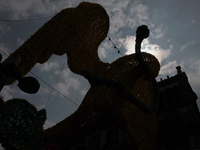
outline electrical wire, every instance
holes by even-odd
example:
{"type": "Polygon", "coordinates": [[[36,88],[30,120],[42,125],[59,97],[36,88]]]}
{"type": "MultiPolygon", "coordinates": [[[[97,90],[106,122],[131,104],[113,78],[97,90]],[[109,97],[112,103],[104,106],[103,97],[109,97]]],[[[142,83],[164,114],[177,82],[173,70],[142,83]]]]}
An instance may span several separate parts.
{"type": "MultiPolygon", "coordinates": [[[[47,108],[47,109],[51,107],[51,106],[58,97],[58,94],[56,98],[54,98],[54,99],[47,108]]],[[[71,79],[69,80],[68,81],[66,84],[66,86],[69,82],[70,81],[71,81],[71,79]]],[[[63,91],[65,87],[63,87],[62,91],[61,89],[61,94],[62,92],[63,91]]],[[[72,74],[72,78],[71,76],[72,79],[75,74],[72,74]]]]}
{"type": "MultiPolygon", "coordinates": [[[[62,66],[58,76],[54,85],[54,89],[57,83],[61,73],[64,67],[66,62],[66,57],[65,60],[62,66]]],[[[46,108],[51,97],[54,90],[52,89],[51,93],[49,97],[45,106],[45,108],[46,108]]]]}
{"type": "Polygon", "coordinates": [[[59,110],[57,112],[55,116],[52,121],[53,123],[54,121],[58,115],[64,105],[65,104],[61,104],[61,106],[59,110]]]}
{"type": "MultiPolygon", "coordinates": [[[[31,72],[30,73],[44,83],[58,93],[71,102],[77,106],[80,106],[71,100],[71,99],[64,95],[53,87],[42,79],[35,74],[31,72]]],[[[1,50],[0,51],[2,52],[8,56],[10,55],[7,54],[1,50]]]]}
{"type": "Polygon", "coordinates": [[[71,102],[77,106],[80,106],[77,104],[69,98],[68,97],[64,95],[53,87],[42,79],[33,73],[31,71],[30,73],[41,81],[47,85],[51,88],[58,93],[71,102]]]}
{"type": "Polygon", "coordinates": [[[107,36],[109,41],[112,43],[113,47],[114,48],[118,50],[117,52],[119,53],[123,56],[125,55],[123,54],[122,53],[119,49],[115,44],[113,41],[110,37],[111,36],[107,36]]]}
{"type": "MultiPolygon", "coordinates": [[[[63,103],[60,108],[59,107],[58,111],[55,116],[51,122],[55,122],[54,121],[60,112],[64,105],[63,103]]],[[[66,114],[69,114],[71,111],[73,107],[74,106],[72,106],[66,114]]],[[[76,96],[76,99],[75,103],[77,103],[78,96],[76,96]]],[[[79,76],[79,80],[77,81],[80,81],[80,77],[82,76],[79,76]]],[[[78,84],[78,88],[79,90],[79,86],[78,84]]],[[[54,100],[55,102],[56,97],[54,100]]],[[[64,101],[65,103],[67,102],[65,101],[64,101]]],[[[52,101],[51,105],[53,103],[52,101]]],[[[69,79],[68,82],[70,81],[69,79]]],[[[76,105],[75,108],[76,110],[76,105]]],[[[78,89],[77,91],[79,91],[78,89]]],[[[74,75],[74,74],[73,73],[73,75],[74,75]]],[[[77,93],[77,95],[78,95],[78,94],[77,93]]]]}
{"type": "Polygon", "coordinates": [[[12,20],[0,19],[0,22],[16,22],[14,23],[20,22],[24,22],[37,21],[42,20],[53,17],[51,16],[46,16],[48,17],[37,18],[33,19],[19,20],[12,20]]]}
{"type": "Polygon", "coordinates": [[[44,123],[46,126],[50,128],[50,126],[48,124],[44,123]]]}
{"type": "MultiPolygon", "coordinates": [[[[80,90],[80,85],[78,84],[77,92],[76,96],[76,100],[75,102],[76,104],[79,97],[80,93],[78,93],[80,90]]],[[[81,76],[79,76],[78,83],[80,82],[81,76]]]]}
{"type": "MultiPolygon", "coordinates": [[[[80,105],[76,104],[76,102],[74,102],[70,99],[64,95],[60,92],[55,89],[55,87],[53,87],[43,80],[36,75],[31,72],[29,72],[40,80],[47,85],[52,88],[52,92],[55,91],[64,97],[68,100],[70,101],[77,106],[78,106],[80,105]]],[[[0,20],[1,21],[13,22],[28,21],[32,21],[42,19],[48,18],[46,16],[45,18],[41,18],[29,20],[23,20],[13,21],[9,20],[11,21],[7,20],[0,20]]],[[[108,37],[113,45],[114,48],[118,50],[118,54],[119,52],[123,57],[123,54],[121,52],[114,43],[111,39],[112,38],[108,37]]],[[[52,0],[58,9],[62,10],[61,6],[54,0],[52,0]]],[[[47,107],[48,102],[49,102],[49,98],[46,105],[47,107]]],[[[79,44],[83,47],[84,47],[81,43],[79,44]]],[[[89,53],[91,57],[93,57],[89,52],[87,53],[89,53]]],[[[51,97],[52,93],[51,93],[50,97],[51,97]]],[[[58,81],[58,78],[57,79],[58,81]]],[[[77,102],[77,99],[76,100],[77,102]]]]}
{"type": "MultiPolygon", "coordinates": [[[[45,17],[38,18],[28,19],[14,20],[0,19],[0,22],[16,22],[14,23],[20,22],[24,22],[37,21],[46,19],[51,18],[53,17],[51,16],[47,16],[45,17]]],[[[62,10],[62,7],[55,1],[57,0],[52,0],[53,2],[59,10],[62,10]]]]}
{"type": "Polygon", "coordinates": [[[62,10],[62,7],[58,4],[56,0],[52,0],[53,2],[59,10],[62,10]]]}
{"type": "MultiPolygon", "coordinates": [[[[13,88],[14,84],[10,87],[9,86],[9,90],[7,90],[7,91],[3,97],[3,100],[5,96],[9,93],[10,95],[10,90],[13,88]]],[[[12,93],[11,95],[13,96],[12,93]]],[[[4,89],[5,89],[5,88],[4,87],[4,89]]]]}
{"type": "Polygon", "coordinates": [[[3,98],[4,98],[7,94],[8,92],[14,99],[15,97],[9,92],[10,91],[5,88],[2,88],[7,92],[7,93],[6,93],[3,98]]]}
{"type": "Polygon", "coordinates": [[[9,55],[0,49],[0,51],[6,55],[6,56],[10,56],[9,55]]]}

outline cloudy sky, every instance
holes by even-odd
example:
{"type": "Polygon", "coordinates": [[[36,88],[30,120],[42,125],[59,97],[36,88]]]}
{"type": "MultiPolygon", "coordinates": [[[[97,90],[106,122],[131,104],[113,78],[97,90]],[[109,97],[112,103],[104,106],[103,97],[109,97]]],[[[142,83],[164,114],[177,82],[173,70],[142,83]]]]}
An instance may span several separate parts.
{"type": "MultiPolygon", "coordinates": [[[[169,0],[165,1],[155,0],[89,0],[88,2],[100,3],[106,10],[110,18],[110,27],[108,35],[112,40],[121,53],[118,53],[111,41],[106,38],[99,47],[99,56],[102,61],[111,63],[118,58],[129,54],[134,53],[135,36],[135,32],[138,26],[144,24],[148,26],[151,32],[150,37],[143,41],[142,50],[153,54],[157,57],[161,64],[161,70],[157,80],[164,79],[168,76],[174,76],[176,72],[175,66],[181,65],[182,69],[188,76],[189,81],[193,89],[200,98],[200,53],[199,49],[200,45],[200,29],[199,10],[200,0],[169,0]]],[[[67,117],[77,109],[90,86],[84,78],[71,72],[68,68],[66,55],[60,56],[53,55],[45,64],[37,64],[27,76],[32,76],[36,75],[41,85],[39,92],[33,95],[27,94],[21,91],[17,86],[17,82],[10,86],[5,86],[0,95],[6,100],[13,98],[24,98],[36,106],[39,110],[43,108],[47,109],[47,120],[44,127],[48,128],[67,117]]],[[[46,22],[63,9],[71,7],[76,7],[82,0],[0,0],[0,49],[4,59],[11,53],[20,46],[46,22]]],[[[199,100],[198,105],[200,106],[199,100]]]]}

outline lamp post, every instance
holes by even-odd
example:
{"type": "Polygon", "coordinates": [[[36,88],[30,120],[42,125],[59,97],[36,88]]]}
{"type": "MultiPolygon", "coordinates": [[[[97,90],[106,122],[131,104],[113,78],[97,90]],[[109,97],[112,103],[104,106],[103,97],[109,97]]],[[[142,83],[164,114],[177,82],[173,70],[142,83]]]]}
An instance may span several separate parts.
{"type": "Polygon", "coordinates": [[[19,71],[16,70],[16,69],[20,62],[20,58],[18,56],[14,56],[14,55],[9,57],[4,63],[6,65],[1,64],[2,56],[0,53],[0,71],[2,75],[2,78],[0,80],[0,92],[6,83],[9,77],[13,76],[13,77],[19,81],[18,86],[21,90],[25,92],[30,94],[34,94],[37,93],[40,87],[40,85],[38,81],[33,77],[22,77],[19,71]]]}

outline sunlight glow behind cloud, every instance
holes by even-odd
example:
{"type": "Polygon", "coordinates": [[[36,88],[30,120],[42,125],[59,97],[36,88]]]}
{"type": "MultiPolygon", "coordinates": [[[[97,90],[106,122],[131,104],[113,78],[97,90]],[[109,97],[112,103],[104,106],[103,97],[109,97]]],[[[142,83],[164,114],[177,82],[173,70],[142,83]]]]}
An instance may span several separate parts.
{"type": "MultiPolygon", "coordinates": [[[[157,58],[161,64],[163,60],[167,59],[171,55],[171,51],[173,48],[173,46],[170,46],[169,49],[165,49],[165,50],[160,47],[159,45],[155,44],[151,44],[149,40],[147,39],[145,39],[142,44],[141,47],[141,51],[144,52],[150,53],[157,57],[157,58]]],[[[134,36],[126,36],[126,38],[123,38],[119,39],[119,40],[126,49],[127,50],[125,54],[128,55],[134,53],[135,53],[135,41],[136,37],[134,36]]]]}

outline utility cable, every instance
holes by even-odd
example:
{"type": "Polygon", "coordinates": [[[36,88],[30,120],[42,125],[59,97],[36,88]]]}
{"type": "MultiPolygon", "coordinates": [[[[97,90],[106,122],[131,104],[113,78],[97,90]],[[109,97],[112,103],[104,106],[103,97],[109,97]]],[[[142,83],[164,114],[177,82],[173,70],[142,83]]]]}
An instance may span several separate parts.
{"type": "MultiPolygon", "coordinates": [[[[66,58],[62,66],[58,76],[54,85],[54,89],[56,85],[62,71],[65,65],[66,62],[66,58]]],[[[50,99],[52,95],[54,90],[52,89],[51,93],[49,97],[45,106],[45,108],[46,108],[50,99]]]]}
{"type": "Polygon", "coordinates": [[[48,124],[44,123],[44,124],[50,128],[50,126],[48,124]]]}
{"type": "Polygon", "coordinates": [[[7,94],[8,92],[14,99],[15,97],[9,92],[10,91],[5,88],[3,88],[7,93],[2,97],[4,98],[7,94]]]}
{"type": "Polygon", "coordinates": [[[109,37],[111,36],[107,36],[109,41],[112,43],[113,47],[113,48],[117,49],[118,54],[119,53],[123,56],[124,56],[117,46],[115,44],[111,38],[109,37]]]}
{"type": "Polygon", "coordinates": [[[77,106],[80,106],[71,100],[71,99],[64,95],[53,87],[49,84],[36,75],[34,74],[35,73],[29,72],[41,81],[47,85],[51,88],[58,93],[71,102],[77,106]]]}
{"type": "Polygon", "coordinates": [[[14,23],[19,22],[23,22],[36,21],[42,20],[53,17],[51,16],[46,16],[48,17],[37,18],[33,19],[19,20],[12,20],[0,19],[0,22],[16,22],[14,23]]]}
{"type": "Polygon", "coordinates": [[[53,2],[59,10],[62,10],[62,7],[58,4],[56,0],[52,0],[53,2]]]}
{"type": "MultiPolygon", "coordinates": [[[[71,99],[64,95],[53,87],[42,79],[35,74],[31,72],[29,72],[41,81],[51,88],[58,93],[71,102],[77,106],[80,106],[71,100],[71,99]]],[[[10,56],[1,50],[0,51],[1,51],[8,56],[10,56]]]]}
{"type": "Polygon", "coordinates": [[[62,103],[61,106],[59,110],[57,112],[55,116],[52,121],[53,123],[54,121],[58,115],[64,105],[62,103]]]}
{"type": "Polygon", "coordinates": [[[9,55],[0,49],[0,51],[6,55],[6,56],[10,56],[9,55]]]}
{"type": "Polygon", "coordinates": [[[10,92],[10,91],[14,85],[14,84],[8,89],[10,90],[6,90],[6,88],[3,88],[7,91],[3,97],[3,100],[4,98],[8,93],[12,95],[13,96],[10,92]]]}
{"type": "MultiPolygon", "coordinates": [[[[50,108],[53,103],[54,103],[55,99],[59,98],[58,97],[58,94],[56,98],[54,98],[54,99],[50,104],[47,109],[50,108]]],[[[62,92],[63,91],[65,87],[63,87],[62,91],[61,89],[61,94],[62,92]]],[[[72,78],[71,76],[72,79],[75,74],[72,74],[72,78]]],[[[66,84],[67,85],[71,79],[69,80],[68,81],[66,84]]]]}
{"type": "MultiPolygon", "coordinates": [[[[80,93],[77,92],[81,92],[80,91],[80,84],[78,84],[78,86],[77,91],[76,100],[75,102],[76,104],[79,97],[80,93]]],[[[78,83],[80,82],[81,75],[80,77],[79,75],[78,83]]]]}

